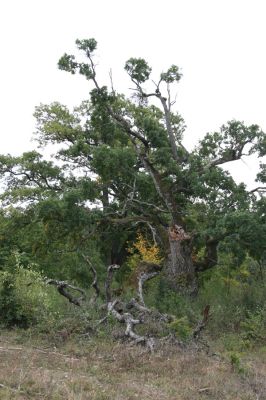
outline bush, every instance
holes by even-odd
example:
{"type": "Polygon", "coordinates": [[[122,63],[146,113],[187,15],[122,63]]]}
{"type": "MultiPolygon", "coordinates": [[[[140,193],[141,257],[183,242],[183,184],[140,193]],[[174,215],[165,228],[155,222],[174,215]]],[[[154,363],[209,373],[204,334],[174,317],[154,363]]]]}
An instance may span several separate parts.
{"type": "Polygon", "coordinates": [[[59,312],[57,301],[58,295],[49,287],[45,284],[42,275],[38,272],[34,271],[33,266],[28,266],[28,268],[23,268],[18,262],[13,271],[0,271],[0,319],[1,323],[8,327],[15,326],[25,328],[49,320],[56,318],[59,312]]]}
{"type": "Polygon", "coordinates": [[[241,335],[242,338],[248,347],[252,342],[265,342],[266,340],[266,332],[265,334],[266,326],[266,308],[258,308],[256,311],[252,312],[247,312],[247,316],[245,320],[241,322],[241,326],[242,330],[241,335]]]}
{"type": "Polygon", "coordinates": [[[177,337],[184,341],[188,340],[191,336],[192,332],[192,328],[191,328],[187,317],[181,317],[183,318],[176,319],[172,322],[169,325],[170,331],[174,333],[177,337]]]}
{"type": "Polygon", "coordinates": [[[241,374],[245,373],[245,369],[242,365],[240,356],[236,353],[231,353],[230,356],[230,360],[233,370],[238,373],[241,374]]]}

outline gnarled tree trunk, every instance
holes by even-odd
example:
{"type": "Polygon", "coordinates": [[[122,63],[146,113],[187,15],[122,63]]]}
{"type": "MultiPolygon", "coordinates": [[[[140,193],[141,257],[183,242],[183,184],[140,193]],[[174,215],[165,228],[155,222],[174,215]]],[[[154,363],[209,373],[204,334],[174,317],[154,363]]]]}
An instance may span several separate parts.
{"type": "Polygon", "coordinates": [[[196,277],[195,268],[192,258],[192,251],[191,238],[184,230],[181,226],[175,224],[171,226],[168,230],[169,246],[168,255],[166,261],[165,269],[165,273],[167,280],[172,288],[183,293],[194,294],[197,292],[197,281],[196,277]]]}

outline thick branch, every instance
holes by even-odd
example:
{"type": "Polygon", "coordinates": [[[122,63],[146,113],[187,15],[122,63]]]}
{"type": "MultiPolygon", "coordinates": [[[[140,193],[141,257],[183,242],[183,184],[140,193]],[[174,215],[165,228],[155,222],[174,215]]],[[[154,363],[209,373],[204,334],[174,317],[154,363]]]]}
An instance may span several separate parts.
{"type": "Polygon", "coordinates": [[[126,325],[125,335],[129,337],[137,343],[137,344],[142,343],[146,345],[149,349],[151,351],[153,351],[154,347],[154,339],[139,335],[133,331],[135,325],[142,323],[143,322],[139,319],[135,319],[130,313],[122,313],[120,314],[115,308],[115,306],[117,302],[117,299],[116,301],[108,303],[108,312],[112,314],[120,323],[125,323],[126,325]]]}
{"type": "Polygon", "coordinates": [[[166,99],[162,96],[160,92],[158,90],[157,96],[160,100],[164,110],[166,125],[168,136],[172,152],[173,157],[175,161],[179,162],[180,161],[177,150],[174,133],[172,127],[170,115],[170,111],[167,105],[166,99]]]}
{"type": "Polygon", "coordinates": [[[150,313],[151,311],[150,309],[143,305],[137,302],[135,298],[132,298],[127,304],[127,308],[129,309],[134,308],[140,312],[145,313],[150,313]]]}
{"type": "Polygon", "coordinates": [[[205,168],[210,168],[216,166],[221,165],[228,162],[240,160],[242,156],[247,155],[243,153],[244,147],[252,141],[248,140],[244,142],[239,144],[234,147],[228,149],[224,149],[222,154],[216,158],[210,161],[205,168]]]}
{"type": "Polygon", "coordinates": [[[249,193],[253,193],[258,192],[258,193],[262,192],[266,192],[266,187],[256,187],[256,188],[250,191],[249,192],[249,193]]]}
{"type": "Polygon", "coordinates": [[[113,264],[109,266],[107,270],[107,275],[105,283],[105,287],[106,299],[107,304],[109,304],[110,303],[112,298],[111,291],[111,285],[113,277],[114,271],[118,270],[120,267],[120,266],[116,264],[113,264]]]}
{"type": "Polygon", "coordinates": [[[143,165],[146,171],[148,172],[152,179],[157,192],[162,199],[168,211],[171,215],[175,223],[181,223],[181,219],[175,202],[170,191],[166,188],[165,188],[160,175],[158,171],[157,171],[149,160],[146,154],[143,154],[141,150],[135,145],[136,150],[143,165]]]}
{"type": "Polygon", "coordinates": [[[92,264],[89,258],[83,254],[82,255],[83,259],[86,261],[90,268],[92,272],[94,278],[92,283],[91,286],[95,291],[95,295],[93,299],[93,302],[95,302],[97,298],[98,298],[100,294],[100,290],[98,284],[97,274],[96,270],[92,264]]]}
{"type": "Polygon", "coordinates": [[[140,303],[144,308],[145,306],[145,304],[143,296],[143,286],[145,282],[153,278],[158,275],[158,272],[147,273],[143,272],[145,273],[141,273],[138,278],[138,295],[140,302],[140,303]]]}
{"type": "Polygon", "coordinates": [[[127,224],[133,222],[141,222],[145,223],[150,222],[150,219],[146,217],[140,216],[126,216],[128,217],[120,218],[115,218],[107,217],[107,219],[111,222],[115,224],[122,225],[127,224]]]}
{"type": "Polygon", "coordinates": [[[60,281],[50,279],[46,281],[47,284],[54,285],[57,287],[58,292],[69,300],[69,302],[78,306],[81,306],[81,303],[86,297],[84,290],[81,289],[77,287],[71,285],[64,281],[60,281]],[[71,295],[66,289],[69,289],[80,292],[83,295],[79,298],[77,298],[71,295]]]}
{"type": "Polygon", "coordinates": [[[210,316],[210,305],[207,305],[204,310],[203,313],[203,319],[200,321],[192,334],[192,336],[194,339],[198,339],[200,335],[200,334],[204,328],[205,328],[210,316]]]}
{"type": "Polygon", "coordinates": [[[110,114],[121,127],[124,128],[128,135],[133,138],[136,139],[140,140],[144,145],[147,149],[149,146],[149,142],[141,135],[137,132],[133,130],[129,122],[123,117],[115,113],[111,107],[107,105],[107,109],[110,114]]]}

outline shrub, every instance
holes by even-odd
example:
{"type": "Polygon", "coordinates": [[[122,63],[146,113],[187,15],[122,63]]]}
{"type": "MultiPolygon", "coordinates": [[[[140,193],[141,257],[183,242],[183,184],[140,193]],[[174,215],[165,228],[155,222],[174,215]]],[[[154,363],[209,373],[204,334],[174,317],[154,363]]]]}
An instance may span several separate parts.
{"type": "Polygon", "coordinates": [[[241,322],[241,327],[242,329],[241,336],[247,345],[250,345],[251,342],[266,341],[266,335],[265,331],[266,327],[266,308],[259,308],[253,312],[247,312],[247,316],[245,320],[241,322]]]}
{"type": "Polygon", "coordinates": [[[42,275],[38,272],[34,271],[34,266],[30,265],[26,268],[23,268],[17,260],[17,264],[13,270],[14,271],[0,271],[0,321],[7,326],[17,326],[25,328],[56,317],[59,313],[59,309],[57,305],[57,300],[55,296],[58,298],[57,294],[49,287],[45,284],[42,275]]]}
{"type": "Polygon", "coordinates": [[[169,323],[170,332],[171,331],[179,338],[185,341],[186,340],[188,340],[191,336],[192,330],[191,328],[187,317],[181,317],[183,318],[175,319],[173,322],[169,323]]]}
{"type": "Polygon", "coordinates": [[[245,369],[242,365],[240,357],[237,353],[231,353],[230,356],[230,360],[233,370],[238,373],[241,374],[245,373],[245,369]]]}

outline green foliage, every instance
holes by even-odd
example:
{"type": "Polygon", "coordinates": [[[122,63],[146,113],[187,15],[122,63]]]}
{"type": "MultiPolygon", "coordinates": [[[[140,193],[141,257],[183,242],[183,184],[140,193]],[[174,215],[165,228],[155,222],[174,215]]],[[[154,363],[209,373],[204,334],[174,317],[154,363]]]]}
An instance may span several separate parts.
{"type": "Polygon", "coordinates": [[[261,163],[260,166],[260,170],[258,174],[257,175],[257,181],[259,181],[265,183],[266,181],[266,164],[261,163]]]}
{"type": "Polygon", "coordinates": [[[241,336],[247,346],[257,342],[262,343],[266,343],[266,306],[263,307],[253,311],[247,311],[247,316],[245,320],[241,322],[241,336]]]}
{"type": "Polygon", "coordinates": [[[97,47],[97,41],[93,38],[89,39],[87,39],[81,40],[77,39],[76,42],[77,47],[78,49],[86,51],[86,54],[89,50],[89,52],[93,52],[97,47]]]}
{"type": "Polygon", "coordinates": [[[218,156],[224,158],[224,162],[226,162],[232,154],[233,148],[234,150],[233,159],[238,159],[241,154],[243,147],[248,143],[252,144],[249,150],[249,154],[252,154],[258,150],[258,147],[262,146],[265,140],[265,134],[260,129],[258,125],[253,125],[246,127],[242,122],[233,120],[222,126],[220,132],[216,132],[212,134],[208,133],[200,143],[200,149],[199,154],[203,157],[210,157],[210,155],[214,157],[218,156]]]}
{"type": "Polygon", "coordinates": [[[58,315],[58,306],[55,305],[57,300],[50,289],[44,282],[43,278],[39,272],[34,271],[33,266],[28,266],[28,269],[23,268],[18,259],[18,254],[17,257],[17,263],[12,272],[5,271],[0,273],[0,319],[1,323],[7,326],[17,326],[27,328],[32,325],[41,324],[48,321],[53,321],[58,315]]]}
{"type": "Polygon", "coordinates": [[[175,319],[173,322],[169,323],[169,327],[171,332],[172,332],[179,338],[184,341],[189,339],[191,336],[192,330],[189,322],[187,317],[181,317],[183,318],[175,319]]]}
{"type": "Polygon", "coordinates": [[[164,81],[169,84],[170,83],[177,82],[181,79],[182,75],[179,71],[179,67],[175,65],[172,65],[167,71],[166,73],[161,73],[161,80],[164,81]]]}
{"type": "Polygon", "coordinates": [[[231,353],[230,356],[230,361],[232,366],[234,370],[235,371],[240,374],[243,374],[245,371],[244,367],[242,365],[240,356],[236,353],[231,353]]]}
{"type": "Polygon", "coordinates": [[[138,83],[142,83],[146,81],[149,77],[151,72],[151,68],[150,68],[145,60],[141,58],[131,58],[126,62],[125,67],[125,69],[128,73],[132,80],[134,80],[138,82],[138,83]]]}
{"type": "Polygon", "coordinates": [[[73,55],[69,55],[65,53],[60,59],[58,63],[58,64],[59,69],[69,72],[70,72],[73,74],[75,74],[76,68],[78,67],[78,63],[74,62],[75,58],[73,55]]]}

